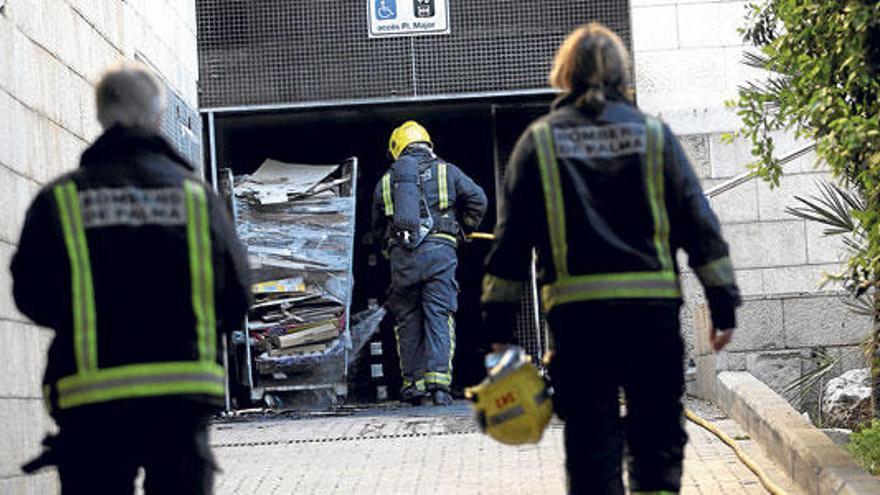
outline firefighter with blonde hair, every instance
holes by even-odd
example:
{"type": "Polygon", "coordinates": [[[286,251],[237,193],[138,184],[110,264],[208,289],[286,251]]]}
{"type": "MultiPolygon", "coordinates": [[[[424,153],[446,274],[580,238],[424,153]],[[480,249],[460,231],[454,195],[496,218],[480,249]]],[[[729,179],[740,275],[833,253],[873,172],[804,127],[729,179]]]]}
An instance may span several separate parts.
{"type": "Polygon", "coordinates": [[[628,452],[629,487],[633,492],[674,493],[680,489],[683,453],[687,437],[683,424],[684,347],[680,332],[679,311],[682,298],[675,253],[680,247],[687,252],[690,265],[704,287],[713,323],[710,340],[718,351],[730,340],[740,299],[726,241],[679,142],[666,125],[636,108],[631,99],[630,58],[619,36],[595,22],[575,30],[558,49],[550,76],[551,85],[563,92],[549,114],[534,121],[518,140],[507,169],[493,246],[488,258],[482,298],[485,322],[497,351],[514,341],[513,331],[524,285],[529,277],[533,248],[537,253],[537,274],[555,352],[549,367],[554,389],[554,411],[566,422],[564,435],[569,491],[574,494],[623,494],[622,456],[628,452]],[[625,397],[625,415],[621,415],[620,393],[625,397]]]}

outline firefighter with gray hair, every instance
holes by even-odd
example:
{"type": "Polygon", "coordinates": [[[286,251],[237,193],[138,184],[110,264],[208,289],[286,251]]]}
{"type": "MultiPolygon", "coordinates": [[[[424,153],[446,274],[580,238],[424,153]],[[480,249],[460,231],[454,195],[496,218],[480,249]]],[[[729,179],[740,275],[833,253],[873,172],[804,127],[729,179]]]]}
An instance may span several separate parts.
{"type": "Polygon", "coordinates": [[[629,456],[629,488],[634,493],[677,493],[680,489],[684,448],[687,438],[683,423],[684,347],[680,333],[679,311],[682,298],[675,252],[682,247],[705,290],[714,326],[708,338],[719,351],[731,340],[740,298],[728,249],[717,220],[676,137],[664,123],[641,112],[631,100],[629,55],[618,35],[595,22],[575,30],[559,47],[550,77],[551,84],[563,92],[549,114],[534,121],[517,142],[507,169],[493,247],[488,258],[482,298],[485,322],[497,350],[514,341],[513,331],[525,281],[529,280],[533,248],[537,253],[538,281],[555,349],[549,366],[555,411],[565,422],[564,440],[570,494],[624,494],[622,475],[624,445],[629,456]],[[626,398],[626,416],[621,418],[620,391],[626,398]]]}
{"type": "Polygon", "coordinates": [[[241,323],[250,301],[248,268],[244,250],[221,200],[159,133],[165,105],[164,85],[145,66],[126,63],[107,72],[96,87],[97,117],[105,132],[82,154],[79,167],[44,186],[31,204],[11,266],[15,302],[20,311],[38,325],[54,330],[42,387],[49,412],[58,425],[58,434],[46,437],[44,454],[22,467],[26,473],[57,465],[63,494],[132,493],[139,468],[145,471],[145,493],[212,493],[215,464],[208,443],[207,418],[224,403],[224,379],[221,336],[241,323]]]}

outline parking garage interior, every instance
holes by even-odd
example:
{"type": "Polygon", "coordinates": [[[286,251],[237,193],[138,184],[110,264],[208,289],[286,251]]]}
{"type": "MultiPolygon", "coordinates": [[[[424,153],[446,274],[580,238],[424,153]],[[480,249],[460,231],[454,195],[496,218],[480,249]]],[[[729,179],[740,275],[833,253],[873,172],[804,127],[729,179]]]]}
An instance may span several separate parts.
{"type": "MultiPolygon", "coordinates": [[[[378,252],[368,243],[372,195],[376,185],[391,163],[387,145],[391,131],[406,120],[417,120],[429,130],[438,155],[459,167],[483,187],[491,202],[480,230],[491,231],[496,218],[496,193],[508,158],[519,136],[532,120],[548,110],[552,94],[528,96],[463,99],[421,102],[233,112],[214,114],[215,163],[218,169],[229,168],[235,176],[252,173],[268,158],[290,163],[321,164],[340,163],[351,156],[358,158],[356,237],[352,312],[367,308],[370,298],[382,305],[389,282],[389,269],[382,256],[369,256],[378,252]]],[[[456,392],[479,381],[483,377],[482,357],[488,346],[481,325],[479,300],[483,261],[491,246],[485,241],[473,241],[460,247],[458,277],[461,289],[457,319],[457,349],[454,361],[455,377],[453,388],[456,392]]],[[[376,339],[382,341],[384,377],[390,399],[394,397],[400,381],[391,319],[387,317],[376,339]]],[[[355,360],[351,394],[360,399],[375,399],[368,368],[355,360]]],[[[207,176],[210,177],[211,155],[206,152],[207,176]]],[[[204,125],[207,135],[211,126],[204,125]]]]}

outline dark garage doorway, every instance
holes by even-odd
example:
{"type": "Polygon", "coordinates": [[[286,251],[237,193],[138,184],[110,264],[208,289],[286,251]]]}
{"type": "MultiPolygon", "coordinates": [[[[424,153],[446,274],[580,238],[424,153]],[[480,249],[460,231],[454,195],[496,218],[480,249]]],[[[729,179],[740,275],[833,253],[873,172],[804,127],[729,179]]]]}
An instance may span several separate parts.
{"type": "MultiPolygon", "coordinates": [[[[391,131],[406,120],[416,120],[425,126],[431,134],[438,155],[461,168],[485,189],[490,202],[489,209],[480,230],[491,231],[496,218],[496,189],[516,140],[531,121],[549,110],[550,95],[396,104],[219,114],[214,115],[217,168],[231,168],[235,175],[253,173],[267,157],[293,163],[338,163],[351,156],[359,158],[356,230],[353,313],[365,308],[371,298],[383,303],[388,281],[388,265],[378,256],[378,263],[370,263],[371,248],[364,243],[369,228],[372,196],[376,184],[391,163],[387,153],[387,142],[391,131]]],[[[454,392],[477,382],[484,376],[482,356],[488,346],[482,328],[479,307],[483,261],[489,249],[489,242],[475,241],[460,248],[458,277],[461,288],[457,318],[457,347],[454,362],[454,392]]],[[[354,399],[367,400],[376,398],[376,385],[386,385],[389,398],[395,398],[400,385],[399,370],[391,320],[389,316],[374,341],[382,341],[383,378],[381,382],[372,378],[367,362],[376,362],[356,356],[352,370],[354,386],[350,391],[354,399]]]]}

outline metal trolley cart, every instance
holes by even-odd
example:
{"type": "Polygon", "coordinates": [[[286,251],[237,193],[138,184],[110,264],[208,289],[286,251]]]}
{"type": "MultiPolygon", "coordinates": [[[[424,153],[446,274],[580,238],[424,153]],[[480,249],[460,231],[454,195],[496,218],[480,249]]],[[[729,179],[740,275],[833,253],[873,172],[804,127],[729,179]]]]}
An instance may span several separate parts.
{"type": "Polygon", "coordinates": [[[238,233],[247,248],[253,277],[254,301],[242,330],[234,334],[230,363],[230,391],[239,401],[264,402],[271,407],[280,401],[280,397],[297,392],[312,391],[336,398],[347,395],[347,378],[352,349],[351,316],[356,200],[357,158],[350,158],[338,165],[305,165],[266,160],[254,174],[232,177],[230,172],[221,175],[220,191],[230,202],[238,233]]]}

